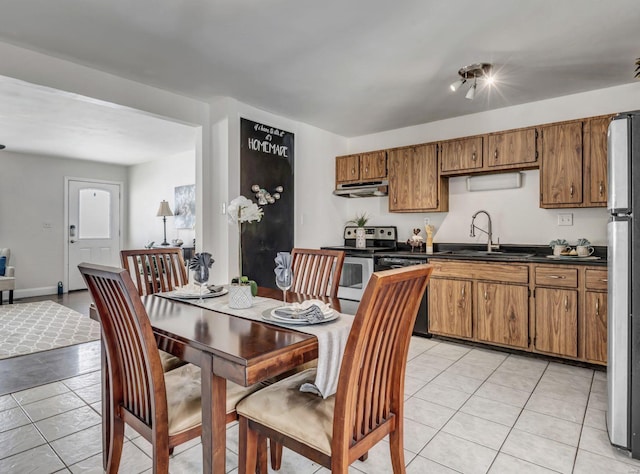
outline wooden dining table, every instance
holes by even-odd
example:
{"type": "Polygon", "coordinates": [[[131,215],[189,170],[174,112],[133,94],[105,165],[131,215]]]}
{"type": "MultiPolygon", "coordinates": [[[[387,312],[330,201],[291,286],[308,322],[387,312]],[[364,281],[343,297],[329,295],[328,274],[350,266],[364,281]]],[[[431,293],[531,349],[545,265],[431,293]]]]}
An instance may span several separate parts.
{"type": "MultiPolygon", "coordinates": [[[[248,386],[265,380],[293,369],[302,364],[318,357],[318,342],[316,336],[284,327],[252,320],[215,311],[156,295],[148,295],[142,297],[159,348],[201,368],[202,386],[202,425],[203,473],[225,473],[226,455],[226,385],[227,379],[242,386],[248,386]]],[[[109,434],[112,410],[109,394],[109,385],[106,356],[103,347],[102,356],[103,462],[106,469],[106,454],[109,448],[109,434]]],[[[282,291],[260,287],[258,295],[283,300],[282,291]]],[[[303,295],[287,293],[287,301],[302,301],[311,297],[303,295]]],[[[340,302],[336,299],[322,298],[335,309],[340,311],[340,302]]],[[[91,311],[91,317],[99,321],[96,311],[91,311]]]]}

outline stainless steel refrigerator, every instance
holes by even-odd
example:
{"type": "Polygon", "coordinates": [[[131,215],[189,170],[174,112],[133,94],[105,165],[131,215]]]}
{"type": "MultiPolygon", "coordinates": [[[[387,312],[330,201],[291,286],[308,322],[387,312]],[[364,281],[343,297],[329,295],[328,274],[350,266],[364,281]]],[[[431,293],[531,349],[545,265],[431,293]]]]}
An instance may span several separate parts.
{"type": "Polygon", "coordinates": [[[618,114],[611,122],[608,132],[608,209],[609,213],[608,232],[608,361],[607,372],[608,394],[607,429],[612,444],[630,450],[633,457],[640,459],[640,111],[618,114]]]}

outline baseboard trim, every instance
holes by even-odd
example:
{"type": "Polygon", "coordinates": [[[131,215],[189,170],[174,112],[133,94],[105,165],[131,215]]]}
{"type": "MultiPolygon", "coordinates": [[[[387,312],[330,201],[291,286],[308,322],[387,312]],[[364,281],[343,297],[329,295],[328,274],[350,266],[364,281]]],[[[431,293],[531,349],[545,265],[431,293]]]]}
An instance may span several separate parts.
{"type": "Polygon", "coordinates": [[[35,288],[19,289],[14,290],[14,300],[16,299],[48,295],[57,294],[57,286],[52,286],[48,287],[35,288]]]}

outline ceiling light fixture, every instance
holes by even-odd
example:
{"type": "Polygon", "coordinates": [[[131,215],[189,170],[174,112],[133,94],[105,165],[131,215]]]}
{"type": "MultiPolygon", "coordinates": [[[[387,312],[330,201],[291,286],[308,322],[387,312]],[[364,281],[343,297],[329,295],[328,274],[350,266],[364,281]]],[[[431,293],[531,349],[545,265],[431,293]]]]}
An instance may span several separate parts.
{"type": "Polygon", "coordinates": [[[473,82],[470,88],[464,97],[472,101],[475,98],[478,78],[483,79],[489,84],[492,84],[494,79],[491,74],[493,66],[488,63],[476,63],[459,69],[458,73],[460,78],[450,85],[450,90],[455,91],[469,80],[473,79],[473,82]]]}

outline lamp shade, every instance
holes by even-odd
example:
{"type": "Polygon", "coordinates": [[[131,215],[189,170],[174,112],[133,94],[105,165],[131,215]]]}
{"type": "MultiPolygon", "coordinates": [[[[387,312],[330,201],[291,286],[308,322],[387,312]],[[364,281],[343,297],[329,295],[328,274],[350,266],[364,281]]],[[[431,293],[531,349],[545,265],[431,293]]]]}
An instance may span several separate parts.
{"type": "Polygon", "coordinates": [[[160,217],[173,216],[173,214],[171,210],[167,201],[166,200],[162,200],[159,207],[157,212],[157,216],[160,217]]]}

